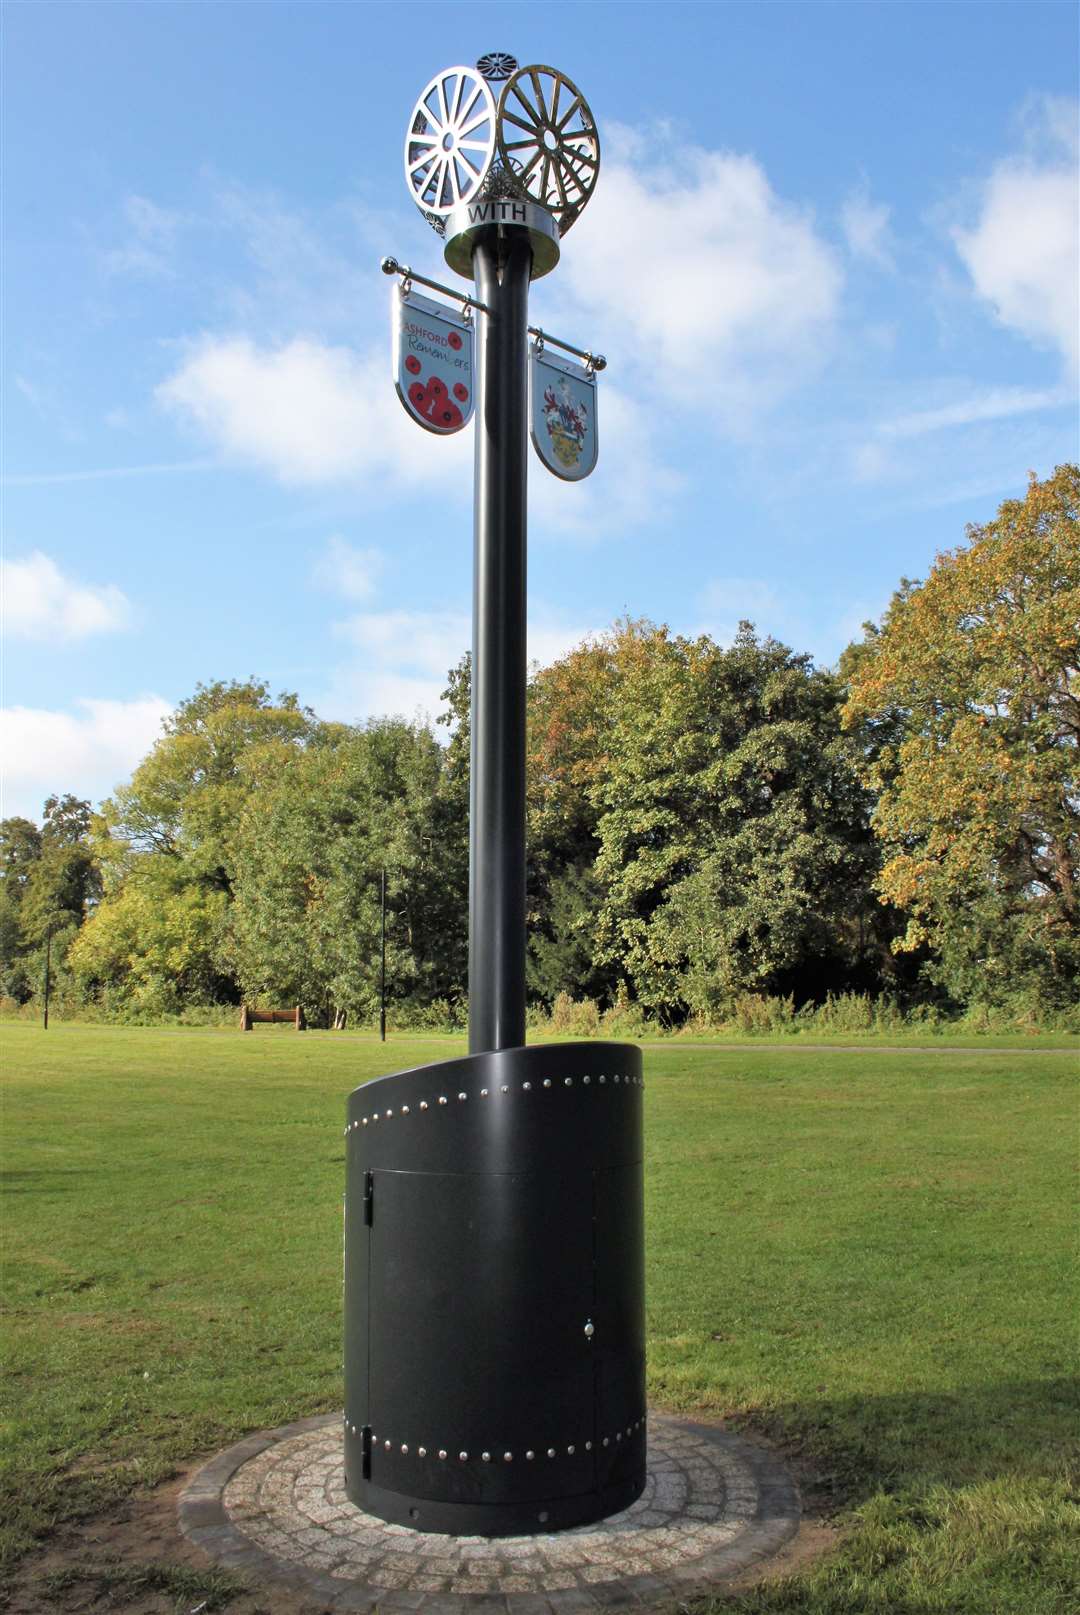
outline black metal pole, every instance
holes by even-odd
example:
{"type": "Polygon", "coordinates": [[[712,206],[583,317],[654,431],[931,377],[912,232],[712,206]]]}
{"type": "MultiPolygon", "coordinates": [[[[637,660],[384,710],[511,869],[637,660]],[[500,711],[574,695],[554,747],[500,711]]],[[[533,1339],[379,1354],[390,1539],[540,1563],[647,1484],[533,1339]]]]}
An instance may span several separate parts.
{"type": "Polygon", "coordinates": [[[51,929],[47,932],[46,943],[46,952],[44,986],[44,998],[43,1029],[48,1029],[51,966],[51,929]]]}
{"type": "Polygon", "coordinates": [[[381,900],[380,904],[381,914],[380,956],[380,1038],[384,1043],[386,1039],[386,870],[384,865],[381,871],[381,900]]]}
{"type": "Polygon", "coordinates": [[[478,237],[472,258],[477,295],[488,311],[477,319],[473,641],[472,653],[469,956],[469,1047],[472,1054],[523,1046],[525,1041],[525,842],[527,426],[526,404],[527,314],[532,252],[526,231],[493,225],[478,237]]]}

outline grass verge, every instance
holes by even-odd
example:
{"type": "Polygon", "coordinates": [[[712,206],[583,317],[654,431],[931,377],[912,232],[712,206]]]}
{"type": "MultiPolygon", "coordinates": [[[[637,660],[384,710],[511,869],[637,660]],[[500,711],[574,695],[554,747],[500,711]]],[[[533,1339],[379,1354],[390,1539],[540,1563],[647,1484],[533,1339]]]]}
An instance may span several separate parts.
{"type": "MultiPolygon", "coordinates": [[[[1072,1607],[1077,1493],[1071,1266],[1075,1060],[1067,1051],[1030,1058],[983,1052],[708,1048],[671,1042],[646,1054],[650,1399],[666,1409],[725,1418],[780,1443],[798,1463],[809,1492],[846,1527],[843,1548],[815,1569],[714,1605],[751,1614],[1056,1615],[1072,1607]]],[[[460,1040],[377,1043],[316,1033],[225,1035],[175,1029],[4,1026],[8,1405],[0,1508],[7,1564],[54,1526],[163,1478],[177,1464],[255,1430],[340,1406],[340,1259],[343,1097],[353,1085],[385,1070],[461,1053],[460,1040]]]]}

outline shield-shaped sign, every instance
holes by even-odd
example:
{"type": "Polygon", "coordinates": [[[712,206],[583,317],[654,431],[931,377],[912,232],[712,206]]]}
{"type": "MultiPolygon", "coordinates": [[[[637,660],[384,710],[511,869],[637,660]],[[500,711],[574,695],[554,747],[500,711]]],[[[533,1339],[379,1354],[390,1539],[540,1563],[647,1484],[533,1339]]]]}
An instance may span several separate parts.
{"type": "Polygon", "coordinates": [[[579,480],[589,475],[596,465],[598,448],[595,373],[572,360],[552,353],[537,342],[530,349],[530,417],[532,442],[541,460],[558,477],[565,480],[579,480]]]}
{"type": "Polygon", "coordinates": [[[462,429],[472,416],[474,404],[473,351],[473,328],[471,322],[451,307],[421,296],[411,290],[394,291],[394,373],[397,392],[408,414],[427,430],[444,436],[462,429]]]}

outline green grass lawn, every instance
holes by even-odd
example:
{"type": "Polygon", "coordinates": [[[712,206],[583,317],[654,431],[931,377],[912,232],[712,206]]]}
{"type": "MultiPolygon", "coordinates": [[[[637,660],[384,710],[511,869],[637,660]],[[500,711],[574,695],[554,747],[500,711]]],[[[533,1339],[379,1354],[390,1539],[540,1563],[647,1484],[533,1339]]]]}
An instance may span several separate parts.
{"type": "MultiPolygon", "coordinates": [[[[790,1579],[717,1604],[728,1612],[913,1615],[1058,1615],[1077,1608],[1077,1475],[1068,1465],[1078,1422],[1070,1380],[1077,1318],[1069,1249],[1075,1213],[1076,1053],[773,1049],[763,1042],[748,1050],[666,1044],[646,1052],[650,1400],[657,1407],[726,1418],[784,1444],[811,1495],[826,1499],[846,1531],[836,1554],[790,1579]]],[[[0,1031],[5,1070],[6,1454],[1,1510],[8,1563],[54,1521],[87,1511],[249,1431],[339,1407],[343,1099],[353,1085],[383,1071],[461,1053],[461,1041],[398,1038],[390,1043],[264,1028],[252,1033],[7,1024],[0,1031]]]]}

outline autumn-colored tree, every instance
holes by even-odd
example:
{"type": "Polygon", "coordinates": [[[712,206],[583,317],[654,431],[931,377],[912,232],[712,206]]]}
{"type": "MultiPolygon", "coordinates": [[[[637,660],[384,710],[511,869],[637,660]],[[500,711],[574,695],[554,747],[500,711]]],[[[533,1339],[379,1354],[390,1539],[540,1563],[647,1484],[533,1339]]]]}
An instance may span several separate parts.
{"type": "Polygon", "coordinates": [[[898,949],[935,948],[940,979],[960,1002],[1004,1002],[1022,989],[1053,1005],[1074,1001],[1080,964],[1080,893],[1077,886],[1080,834],[1077,761],[1080,730],[1080,468],[1066,464],[1042,483],[1032,475],[1026,498],[1003,502],[994,521],[968,527],[968,543],[938,556],[925,582],[903,584],[884,617],[846,664],[851,683],[844,723],[867,741],[866,772],[879,797],[873,825],[886,853],[878,891],[910,916],[898,949]]]}

